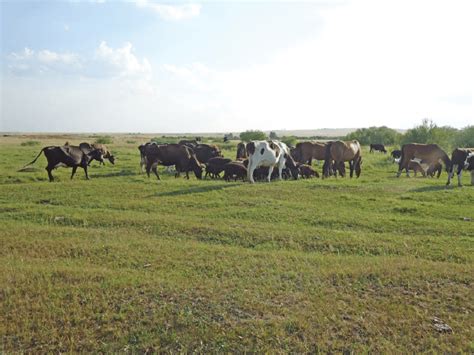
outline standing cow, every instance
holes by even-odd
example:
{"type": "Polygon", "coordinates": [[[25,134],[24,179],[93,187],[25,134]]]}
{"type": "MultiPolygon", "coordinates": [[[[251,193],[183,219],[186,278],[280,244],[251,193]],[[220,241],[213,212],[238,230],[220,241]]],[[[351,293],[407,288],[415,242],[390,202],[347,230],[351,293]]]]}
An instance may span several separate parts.
{"type": "Polygon", "coordinates": [[[370,144],[370,150],[369,152],[371,153],[375,151],[379,151],[384,153],[385,155],[387,152],[383,144],[370,144]]]}
{"type": "Polygon", "coordinates": [[[157,169],[158,164],[166,166],[170,166],[175,165],[177,172],[175,176],[178,177],[180,172],[185,172],[187,180],[189,177],[188,171],[193,171],[197,179],[202,179],[202,167],[191,148],[184,145],[174,144],[159,145],[155,144],[149,144],[145,146],[146,174],[150,177],[150,171],[151,169],[159,181],[160,179],[157,169]]]}
{"type": "Polygon", "coordinates": [[[412,143],[410,144],[406,144],[402,146],[402,154],[400,159],[399,168],[397,173],[397,177],[399,177],[404,169],[406,170],[407,177],[409,177],[408,165],[410,161],[416,158],[420,160],[424,163],[428,165],[433,165],[442,161],[445,165],[447,172],[451,167],[451,161],[448,156],[438,145],[434,144],[424,144],[412,143]]]}
{"type": "Polygon", "coordinates": [[[51,172],[54,169],[61,166],[68,167],[72,168],[71,180],[75,174],[78,166],[79,167],[83,168],[85,173],[86,179],[89,179],[87,169],[91,160],[96,160],[103,163],[102,152],[98,149],[96,149],[86,152],[81,149],[77,146],[66,145],[64,146],[54,146],[44,147],[39,153],[33,161],[26,165],[26,166],[34,164],[41,154],[44,153],[48,163],[45,169],[48,173],[49,181],[53,183],[54,178],[51,172]]]}
{"type": "Polygon", "coordinates": [[[448,172],[448,180],[446,185],[451,185],[451,180],[455,171],[458,178],[458,186],[463,186],[461,181],[462,177],[462,170],[467,168],[467,161],[470,155],[474,155],[474,148],[456,148],[452,153],[451,161],[451,165],[448,172]]]}
{"type": "Polygon", "coordinates": [[[261,166],[268,167],[269,169],[267,179],[268,182],[270,182],[274,167],[278,167],[279,177],[280,181],[282,178],[282,171],[285,166],[288,166],[294,178],[298,179],[298,170],[286,144],[278,141],[251,141],[246,145],[246,149],[249,156],[248,171],[248,179],[250,183],[254,183],[253,173],[255,169],[261,166]]]}

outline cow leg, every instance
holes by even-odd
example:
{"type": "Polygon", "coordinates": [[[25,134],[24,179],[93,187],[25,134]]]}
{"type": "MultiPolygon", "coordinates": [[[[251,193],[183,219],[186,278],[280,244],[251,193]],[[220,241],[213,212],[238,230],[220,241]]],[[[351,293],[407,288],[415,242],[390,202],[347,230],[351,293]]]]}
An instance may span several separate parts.
{"type": "Polygon", "coordinates": [[[153,165],[152,170],[155,175],[159,181],[160,180],[161,180],[158,173],[158,167],[157,165],[153,165]]]}
{"type": "Polygon", "coordinates": [[[254,179],[253,178],[253,174],[256,167],[249,161],[248,172],[248,179],[250,183],[255,183],[254,179]]]}
{"type": "Polygon", "coordinates": [[[87,169],[87,165],[85,165],[84,167],[83,165],[84,172],[87,180],[89,180],[88,172],[87,169]]]}
{"type": "Polygon", "coordinates": [[[51,182],[55,181],[54,180],[54,176],[53,178],[51,171],[55,168],[49,165],[44,169],[47,171],[50,183],[51,182]]]}
{"type": "Polygon", "coordinates": [[[458,168],[458,175],[457,173],[458,181],[458,186],[461,187],[462,185],[462,165],[459,165],[458,168]]]}
{"type": "MultiPolygon", "coordinates": [[[[269,168],[269,172],[267,178],[267,182],[270,182],[271,180],[271,176],[273,172],[274,168],[275,167],[271,166],[269,168]]],[[[281,179],[281,174],[280,177],[281,179]]]]}
{"type": "Polygon", "coordinates": [[[77,166],[73,166],[72,169],[71,179],[70,177],[71,181],[72,180],[74,175],[75,175],[77,168],[77,166]]]}

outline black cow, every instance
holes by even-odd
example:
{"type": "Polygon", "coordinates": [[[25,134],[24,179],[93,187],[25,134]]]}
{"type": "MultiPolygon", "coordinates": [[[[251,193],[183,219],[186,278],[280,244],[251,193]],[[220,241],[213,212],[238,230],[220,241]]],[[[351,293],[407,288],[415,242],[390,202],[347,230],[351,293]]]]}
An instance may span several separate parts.
{"type": "Polygon", "coordinates": [[[216,178],[220,177],[220,173],[225,170],[224,169],[224,165],[231,162],[233,160],[226,158],[219,157],[216,157],[209,159],[207,163],[205,164],[206,166],[206,170],[205,179],[209,174],[212,178],[216,178]]]}
{"type": "Polygon", "coordinates": [[[448,175],[448,180],[446,185],[450,185],[453,176],[455,172],[458,177],[458,186],[462,186],[462,181],[461,183],[462,175],[462,170],[467,169],[466,164],[467,164],[467,160],[470,156],[474,155],[474,148],[457,148],[452,152],[451,165],[449,168],[448,175]]]}
{"type": "Polygon", "coordinates": [[[78,167],[82,167],[85,173],[86,179],[89,179],[87,169],[90,161],[95,159],[100,162],[103,162],[102,153],[98,148],[88,152],[85,152],[76,146],[65,145],[67,146],[54,146],[44,147],[32,162],[26,165],[27,166],[35,163],[41,154],[43,152],[48,162],[46,169],[50,182],[54,181],[54,177],[52,176],[51,171],[56,168],[61,166],[72,167],[71,179],[72,179],[78,167]]]}
{"type": "Polygon", "coordinates": [[[370,153],[372,153],[374,151],[379,151],[384,153],[385,155],[387,152],[383,144],[370,144],[370,153]]]}

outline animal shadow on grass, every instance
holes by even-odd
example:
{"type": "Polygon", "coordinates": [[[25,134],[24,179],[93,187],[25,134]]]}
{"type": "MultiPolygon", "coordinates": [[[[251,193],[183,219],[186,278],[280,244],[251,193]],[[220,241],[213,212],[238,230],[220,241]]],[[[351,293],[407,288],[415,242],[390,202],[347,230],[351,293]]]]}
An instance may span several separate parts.
{"type": "Polygon", "coordinates": [[[234,183],[231,184],[228,183],[220,185],[200,186],[194,187],[186,189],[174,190],[175,191],[161,192],[147,197],[158,197],[175,196],[192,194],[197,193],[201,193],[218,190],[222,190],[228,188],[239,186],[243,185],[242,184],[234,183]]]}
{"type": "Polygon", "coordinates": [[[410,192],[424,192],[439,191],[443,191],[450,188],[444,185],[436,185],[432,186],[425,186],[417,188],[411,189],[410,192]]]}
{"type": "Polygon", "coordinates": [[[131,170],[120,170],[122,171],[111,172],[103,174],[90,174],[91,179],[101,178],[112,177],[123,176],[127,176],[138,175],[137,173],[131,170]]]}

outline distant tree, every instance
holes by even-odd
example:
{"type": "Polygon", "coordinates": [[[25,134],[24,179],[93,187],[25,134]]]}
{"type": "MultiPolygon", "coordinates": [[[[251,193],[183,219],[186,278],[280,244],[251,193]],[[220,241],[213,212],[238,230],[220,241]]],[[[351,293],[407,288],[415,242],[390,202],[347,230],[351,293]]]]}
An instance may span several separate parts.
{"type": "Polygon", "coordinates": [[[287,145],[288,146],[294,147],[298,142],[297,138],[294,136],[283,136],[285,137],[281,137],[281,141],[287,145]]]}
{"type": "Polygon", "coordinates": [[[397,144],[400,140],[401,134],[395,130],[382,125],[381,127],[376,127],[362,128],[350,133],[344,137],[344,140],[357,140],[363,145],[376,144],[393,145],[397,144]]]}
{"type": "Polygon", "coordinates": [[[459,131],[457,129],[447,126],[439,127],[431,120],[427,119],[423,119],[422,124],[406,131],[401,140],[401,144],[412,143],[432,144],[433,143],[437,144],[446,150],[451,149],[456,143],[456,139],[459,135],[459,131]]]}
{"type": "Polygon", "coordinates": [[[474,127],[472,124],[471,126],[464,127],[466,128],[460,130],[457,134],[454,141],[454,146],[457,147],[474,147],[474,127]]]}
{"type": "Polygon", "coordinates": [[[261,131],[257,130],[247,130],[247,131],[240,133],[240,138],[242,141],[247,142],[254,140],[265,140],[267,137],[265,133],[261,131]]]}
{"type": "Polygon", "coordinates": [[[278,138],[277,134],[273,131],[271,131],[269,135],[269,138],[273,140],[279,139],[278,138]]]}

